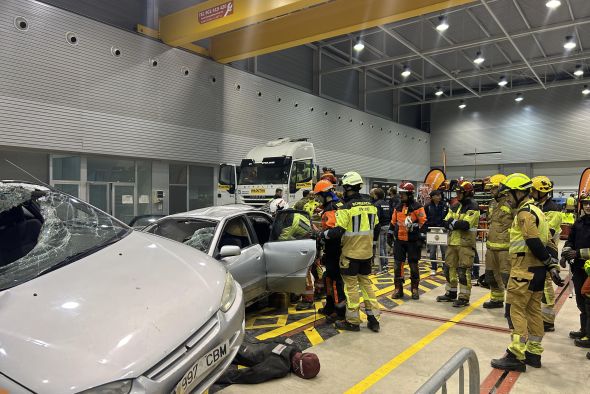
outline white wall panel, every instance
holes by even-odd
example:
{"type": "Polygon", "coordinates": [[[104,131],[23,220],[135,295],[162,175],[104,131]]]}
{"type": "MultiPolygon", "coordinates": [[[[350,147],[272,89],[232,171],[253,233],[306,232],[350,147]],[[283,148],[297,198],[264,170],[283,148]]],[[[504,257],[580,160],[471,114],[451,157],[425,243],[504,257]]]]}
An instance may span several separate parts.
{"type": "Polygon", "coordinates": [[[339,172],[354,169],[367,176],[400,179],[422,179],[430,166],[428,134],[199,57],[138,35],[121,30],[30,0],[1,0],[0,5],[0,145],[18,147],[206,163],[238,162],[252,146],[277,137],[309,137],[316,146],[320,163],[335,167],[339,172]],[[14,19],[21,15],[29,21],[29,31],[21,32],[14,27],[14,19]],[[76,32],[80,43],[74,47],[66,42],[66,32],[76,32]],[[122,54],[119,58],[111,55],[111,46],[120,47],[122,54]],[[158,58],[158,67],[151,67],[149,58],[158,58]],[[183,66],[191,71],[187,77],[180,72],[183,66]]]}

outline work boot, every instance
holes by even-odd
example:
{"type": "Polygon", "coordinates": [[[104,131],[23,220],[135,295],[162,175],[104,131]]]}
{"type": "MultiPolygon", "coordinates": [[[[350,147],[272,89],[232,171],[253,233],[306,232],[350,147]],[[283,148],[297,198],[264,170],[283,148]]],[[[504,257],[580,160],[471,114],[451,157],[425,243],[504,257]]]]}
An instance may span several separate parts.
{"type": "Polygon", "coordinates": [[[527,351],[525,351],[525,364],[535,368],[541,368],[541,355],[533,354],[527,351]]]}
{"type": "Polygon", "coordinates": [[[312,302],[302,301],[296,305],[296,311],[300,311],[312,309],[314,308],[314,304],[312,302]]]}
{"type": "Polygon", "coordinates": [[[469,305],[469,300],[460,298],[453,302],[453,307],[464,307],[469,305]]]}
{"type": "Polygon", "coordinates": [[[586,354],[586,358],[589,359],[590,359],[590,352],[589,352],[586,354]]]}
{"type": "Polygon", "coordinates": [[[369,315],[368,317],[367,315],[368,322],[367,326],[371,331],[375,332],[379,332],[380,330],[380,326],[379,321],[375,318],[377,317],[369,315]]]}
{"type": "Polygon", "coordinates": [[[585,333],[581,331],[570,331],[569,334],[569,338],[574,339],[580,339],[586,336],[586,333],[585,333]]]}
{"type": "Polygon", "coordinates": [[[412,294],[411,298],[414,300],[418,300],[420,297],[418,288],[414,288],[411,290],[412,294]]]}
{"type": "Polygon", "coordinates": [[[526,372],[526,366],[525,362],[518,360],[516,356],[507,350],[507,352],[502,359],[491,359],[491,366],[494,368],[503,370],[507,371],[511,371],[526,372]]]}
{"type": "Polygon", "coordinates": [[[457,292],[447,291],[444,295],[440,296],[439,295],[436,299],[437,302],[453,302],[455,301],[457,297],[457,292]]]}
{"type": "Polygon", "coordinates": [[[488,309],[490,309],[503,308],[504,304],[503,301],[491,300],[483,303],[483,308],[488,309]]]}
{"type": "Polygon", "coordinates": [[[320,308],[317,310],[317,313],[328,316],[334,313],[334,308],[326,307],[320,308]]]}
{"type": "Polygon", "coordinates": [[[335,324],[335,328],[341,330],[351,331],[356,332],[360,331],[360,325],[353,324],[345,320],[341,321],[336,321],[335,324]]]}
{"type": "Polygon", "coordinates": [[[585,348],[590,348],[590,338],[586,337],[582,337],[584,338],[576,339],[574,341],[575,346],[585,348]]]}
{"type": "Polygon", "coordinates": [[[550,323],[544,322],[544,332],[553,332],[555,331],[555,327],[553,323],[550,323]]]}
{"type": "Polygon", "coordinates": [[[396,279],[394,283],[395,283],[395,288],[394,293],[392,297],[394,299],[403,299],[404,297],[403,286],[404,280],[402,279],[396,279]]]}

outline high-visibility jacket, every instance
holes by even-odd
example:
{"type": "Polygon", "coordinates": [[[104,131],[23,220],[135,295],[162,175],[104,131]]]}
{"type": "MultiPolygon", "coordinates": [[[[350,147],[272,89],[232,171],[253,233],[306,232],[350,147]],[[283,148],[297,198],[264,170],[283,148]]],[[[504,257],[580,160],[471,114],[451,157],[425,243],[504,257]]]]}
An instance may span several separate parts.
{"type": "Polygon", "coordinates": [[[466,222],[468,227],[465,229],[461,229],[454,227],[449,234],[449,245],[454,246],[458,246],[475,247],[476,243],[476,239],[477,229],[479,222],[480,213],[478,204],[472,198],[468,198],[463,201],[463,203],[459,202],[452,206],[444,220],[455,224],[452,226],[455,226],[461,222],[466,222]]]}
{"type": "Polygon", "coordinates": [[[517,214],[509,231],[510,235],[510,243],[509,254],[530,254],[532,253],[526,243],[526,239],[538,237],[544,245],[547,245],[550,237],[549,226],[546,220],[544,213],[535,205],[533,199],[522,202],[518,209],[517,214]],[[535,222],[538,234],[531,233],[525,234],[522,230],[522,223],[532,218],[535,222]]]}
{"type": "Polygon", "coordinates": [[[507,230],[511,227],[514,217],[513,212],[506,200],[506,197],[501,197],[497,200],[493,200],[489,205],[487,219],[489,227],[488,237],[486,244],[487,248],[493,250],[509,250],[510,236],[507,230]]]}
{"type": "Polygon", "coordinates": [[[407,217],[410,217],[413,223],[418,223],[420,228],[426,221],[426,214],[423,206],[417,202],[413,202],[408,205],[407,203],[402,203],[394,209],[391,220],[390,231],[394,234],[396,239],[403,241],[414,241],[418,240],[418,231],[409,232],[405,222],[407,217]]]}
{"type": "Polygon", "coordinates": [[[306,216],[299,213],[294,213],[292,219],[292,224],[283,228],[279,237],[279,240],[291,240],[300,239],[305,237],[311,233],[311,225],[310,221],[306,216]]]}
{"type": "Polygon", "coordinates": [[[576,220],[575,215],[573,212],[562,212],[562,224],[570,224],[570,225],[574,224],[575,220],[576,220]]]}
{"type": "Polygon", "coordinates": [[[309,214],[309,216],[313,218],[314,217],[316,208],[320,206],[321,204],[314,199],[310,199],[309,201],[304,204],[303,209],[305,211],[309,214]]]}
{"type": "Polygon", "coordinates": [[[348,258],[362,260],[367,260],[373,258],[373,241],[377,239],[380,231],[377,208],[371,202],[368,198],[356,193],[346,199],[342,208],[336,211],[336,227],[327,231],[327,239],[337,238],[341,237],[342,255],[348,258]]]}

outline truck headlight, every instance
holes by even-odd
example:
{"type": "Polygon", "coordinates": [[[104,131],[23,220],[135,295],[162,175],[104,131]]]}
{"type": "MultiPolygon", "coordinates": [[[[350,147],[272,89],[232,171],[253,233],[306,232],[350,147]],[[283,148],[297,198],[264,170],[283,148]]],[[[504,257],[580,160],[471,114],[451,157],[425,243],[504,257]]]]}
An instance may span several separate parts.
{"type": "Polygon", "coordinates": [[[224,290],[222,296],[220,308],[222,312],[227,312],[232,306],[235,300],[237,291],[236,288],[236,284],[234,279],[229,270],[226,274],[224,290]]]}
{"type": "Polygon", "coordinates": [[[132,385],[132,380],[123,380],[119,381],[113,382],[107,384],[86,390],[79,394],[127,394],[131,391],[132,385]]]}

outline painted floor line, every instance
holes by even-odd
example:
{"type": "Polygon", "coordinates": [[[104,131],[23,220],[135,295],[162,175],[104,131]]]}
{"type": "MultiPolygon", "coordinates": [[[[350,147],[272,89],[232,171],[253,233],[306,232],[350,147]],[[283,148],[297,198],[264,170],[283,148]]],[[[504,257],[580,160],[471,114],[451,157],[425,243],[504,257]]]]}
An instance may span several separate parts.
{"type": "Polygon", "coordinates": [[[419,340],[389,361],[380,367],[361,381],[346,391],[346,394],[350,394],[363,393],[390,373],[397,368],[430,343],[443,334],[471,313],[484,302],[490,298],[488,293],[453,317],[450,321],[443,324],[419,340]]]}

